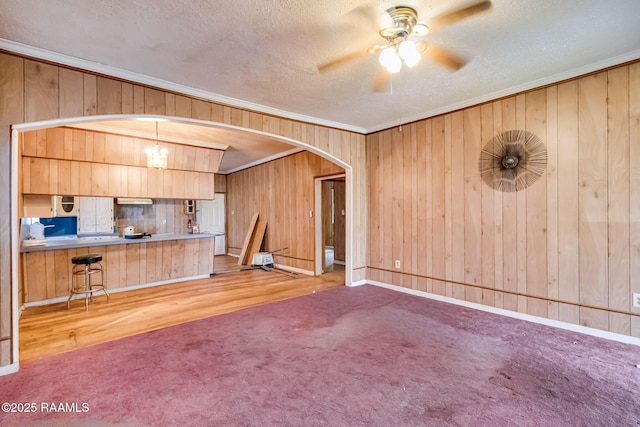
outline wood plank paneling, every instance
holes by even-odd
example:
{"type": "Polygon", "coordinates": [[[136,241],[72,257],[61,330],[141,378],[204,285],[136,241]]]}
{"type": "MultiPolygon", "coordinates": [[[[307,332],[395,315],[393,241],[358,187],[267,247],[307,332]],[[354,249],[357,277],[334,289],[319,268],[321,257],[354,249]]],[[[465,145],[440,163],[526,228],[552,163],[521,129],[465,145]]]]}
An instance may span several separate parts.
{"type": "Polygon", "coordinates": [[[276,263],[294,267],[301,262],[309,270],[313,270],[315,247],[315,219],[308,214],[314,210],[315,196],[314,178],[321,175],[326,171],[333,175],[344,171],[328,161],[308,152],[302,152],[290,156],[227,175],[227,185],[226,208],[228,213],[227,220],[227,245],[233,254],[241,251],[251,217],[258,211],[260,219],[265,221],[267,225],[264,246],[264,250],[273,251],[283,248],[289,248],[274,254],[276,263]],[[294,234],[283,229],[304,231],[294,234]],[[295,198],[287,196],[289,193],[298,194],[295,198]]]}
{"type": "Polygon", "coordinates": [[[43,120],[58,116],[58,96],[59,92],[58,67],[51,65],[29,60],[24,60],[24,98],[25,118],[27,122],[43,120]]]}
{"type": "MultiPolygon", "coordinates": [[[[475,107],[463,111],[464,127],[463,135],[464,145],[464,179],[465,183],[463,192],[464,198],[464,283],[481,283],[482,277],[482,216],[481,189],[482,183],[477,168],[477,158],[481,148],[481,126],[480,107],[475,107]]],[[[468,286],[465,290],[465,299],[477,303],[482,303],[482,290],[468,286]]]]}
{"type": "MultiPolygon", "coordinates": [[[[609,293],[607,287],[608,270],[607,257],[608,244],[607,215],[607,142],[606,136],[607,119],[607,72],[578,79],[579,161],[579,190],[578,195],[580,274],[580,304],[608,307],[609,293]]],[[[603,329],[608,329],[608,318],[592,310],[581,310],[581,324],[603,329]]]]}
{"type": "MultiPolygon", "coordinates": [[[[147,166],[146,148],[156,141],[139,138],[63,127],[42,130],[24,132],[24,156],[83,161],[143,167],[147,166]]],[[[210,173],[217,172],[220,160],[225,151],[164,142],[162,143],[169,151],[169,169],[189,170],[210,173]]]]}
{"type": "MultiPolygon", "coordinates": [[[[629,187],[630,211],[629,235],[630,239],[630,293],[640,293],[640,248],[640,168],[631,166],[629,187]]],[[[629,112],[630,116],[629,125],[629,149],[630,165],[636,165],[640,163],[640,63],[636,63],[629,66],[629,112]]],[[[630,305],[630,309],[635,315],[631,320],[631,336],[640,337],[640,308],[630,305]]]]}
{"type": "MultiPolygon", "coordinates": [[[[479,181],[481,200],[481,275],[481,283],[485,284],[489,287],[495,287],[495,262],[494,258],[495,254],[496,238],[495,228],[494,197],[495,191],[481,181],[479,181]]],[[[494,119],[493,108],[493,104],[484,104],[480,109],[481,119],[480,134],[480,149],[489,141],[493,138],[494,134],[493,123],[494,119]]],[[[495,292],[487,290],[482,290],[482,304],[493,306],[495,302],[495,292]]]]}
{"type": "Polygon", "coordinates": [[[404,287],[418,287],[422,279],[434,284],[431,291],[466,300],[634,336],[640,335],[640,309],[631,308],[631,292],[640,292],[640,235],[640,175],[633,166],[640,154],[640,63],[633,63],[504,99],[406,125],[405,129],[431,129],[427,134],[419,134],[415,141],[411,138],[393,139],[393,130],[385,130],[367,136],[367,159],[370,212],[368,275],[372,279],[404,287]],[[478,181],[477,162],[481,146],[497,133],[515,129],[527,130],[542,139],[548,150],[547,172],[526,190],[510,193],[497,192],[478,181]],[[397,246],[397,233],[416,235],[409,245],[397,246]],[[401,269],[392,268],[394,259],[400,259],[401,269]],[[428,253],[424,257],[415,258],[415,251],[428,253]],[[407,163],[407,151],[416,162],[407,163]],[[444,259],[437,251],[444,246],[444,259]]]}
{"type": "MultiPolygon", "coordinates": [[[[547,184],[546,172],[532,185],[526,190],[526,232],[527,236],[526,245],[526,257],[527,295],[546,298],[548,296],[547,275],[547,184]]],[[[546,91],[542,89],[527,93],[525,97],[526,105],[526,129],[545,142],[546,136],[546,91]]],[[[547,317],[547,308],[544,300],[530,298],[527,302],[527,313],[543,317],[547,317]]]]}
{"type": "MultiPolygon", "coordinates": [[[[219,166],[220,150],[215,150],[170,144],[175,147],[180,147],[179,153],[192,153],[192,157],[206,155],[216,160],[203,162],[193,170],[165,170],[161,177],[156,170],[146,168],[145,140],[101,133],[67,128],[55,128],[44,131],[24,132],[24,155],[38,157],[37,163],[46,169],[23,168],[23,181],[29,185],[23,186],[23,193],[44,194],[65,194],[95,196],[180,198],[187,199],[212,199],[214,195],[214,169],[219,166]],[[57,163],[53,161],[43,164],[42,159],[67,159],[73,161],[69,164],[64,162],[63,167],[70,166],[71,180],[61,181],[57,163]],[[40,175],[48,173],[49,183],[46,191],[40,175]],[[79,185],[73,174],[76,170],[84,181],[79,185]],[[149,186],[149,173],[153,179],[149,186]]],[[[172,162],[182,168],[190,166],[188,160],[172,162]]],[[[66,169],[61,172],[66,175],[66,169]]]]}
{"type": "MultiPolygon", "coordinates": [[[[629,186],[630,174],[629,151],[629,73],[628,66],[609,71],[607,78],[608,83],[607,94],[608,98],[607,107],[607,186],[608,252],[608,289],[609,307],[620,310],[627,310],[630,305],[630,247],[629,186]]],[[[615,332],[628,335],[630,331],[630,320],[628,316],[620,315],[611,315],[609,319],[610,329],[615,332]]]]}
{"type": "MultiPolygon", "coordinates": [[[[546,89],[546,142],[548,155],[546,199],[547,273],[547,296],[551,299],[557,300],[559,296],[558,287],[559,266],[558,225],[558,86],[552,86],[546,89]]],[[[547,318],[559,320],[559,305],[555,302],[547,302],[548,309],[547,318]]]]}

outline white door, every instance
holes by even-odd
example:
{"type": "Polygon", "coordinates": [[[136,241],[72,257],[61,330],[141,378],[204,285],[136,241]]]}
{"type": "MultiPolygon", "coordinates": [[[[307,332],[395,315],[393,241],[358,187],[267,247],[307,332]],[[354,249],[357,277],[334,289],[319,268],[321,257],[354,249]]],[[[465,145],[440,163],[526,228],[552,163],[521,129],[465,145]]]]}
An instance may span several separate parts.
{"type": "Polygon", "coordinates": [[[109,233],[113,231],[113,198],[95,197],[79,197],[78,218],[78,234],[95,233],[109,233]]]}
{"type": "MultiPolygon", "coordinates": [[[[214,200],[196,200],[196,219],[202,233],[203,232],[213,232],[224,233],[225,229],[225,208],[224,193],[216,193],[214,200]]],[[[225,236],[223,235],[215,238],[215,255],[221,255],[225,254],[226,242],[225,236]]]]}
{"type": "Polygon", "coordinates": [[[96,226],[95,233],[109,233],[113,232],[113,198],[99,197],[95,198],[96,208],[96,226]]]}
{"type": "Polygon", "coordinates": [[[95,233],[95,226],[96,208],[95,199],[91,197],[78,197],[79,202],[78,213],[78,234],[95,233]]]}

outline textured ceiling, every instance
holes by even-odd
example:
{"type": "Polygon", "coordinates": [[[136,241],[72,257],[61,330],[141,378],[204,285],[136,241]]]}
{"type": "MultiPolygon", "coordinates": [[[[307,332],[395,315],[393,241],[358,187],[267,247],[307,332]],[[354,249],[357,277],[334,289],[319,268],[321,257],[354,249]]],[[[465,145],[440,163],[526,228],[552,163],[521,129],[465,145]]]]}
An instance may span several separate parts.
{"type": "Polygon", "coordinates": [[[421,22],[473,2],[469,0],[358,1],[354,0],[247,0],[223,1],[163,0],[0,0],[0,48],[37,56],[230,104],[301,120],[367,133],[568,78],[640,57],[640,0],[492,0],[492,9],[428,34],[425,40],[468,59],[467,65],[455,73],[425,58],[413,69],[405,69],[393,77],[391,92],[375,93],[370,89],[379,67],[376,56],[365,56],[321,75],[316,66],[332,59],[382,41],[373,22],[363,10],[381,12],[392,6],[405,5],[416,8],[421,22]]]}

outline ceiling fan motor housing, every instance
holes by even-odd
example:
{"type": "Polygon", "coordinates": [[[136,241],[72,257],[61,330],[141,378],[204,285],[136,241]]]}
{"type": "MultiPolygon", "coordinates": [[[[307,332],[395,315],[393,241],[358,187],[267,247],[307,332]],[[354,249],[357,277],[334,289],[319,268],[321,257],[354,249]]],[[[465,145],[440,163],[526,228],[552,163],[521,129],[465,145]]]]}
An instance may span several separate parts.
{"type": "Polygon", "coordinates": [[[406,38],[412,34],[413,28],[417,22],[417,13],[415,9],[405,6],[397,6],[386,10],[391,20],[390,25],[380,30],[379,34],[390,42],[395,43],[406,38]]]}

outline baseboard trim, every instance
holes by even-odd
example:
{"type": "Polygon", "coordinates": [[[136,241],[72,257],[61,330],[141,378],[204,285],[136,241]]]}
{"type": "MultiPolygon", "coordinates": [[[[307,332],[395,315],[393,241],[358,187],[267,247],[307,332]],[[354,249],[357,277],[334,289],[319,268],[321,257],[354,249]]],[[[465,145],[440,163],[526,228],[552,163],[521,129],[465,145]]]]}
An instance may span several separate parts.
{"type": "MultiPolygon", "coordinates": [[[[354,282],[347,286],[351,287],[355,287],[364,285],[370,283],[365,279],[361,280],[358,281],[354,282]]],[[[371,284],[373,284],[372,282],[371,284]]]]}
{"type": "Polygon", "coordinates": [[[616,333],[551,319],[540,317],[499,308],[461,300],[413,289],[406,288],[399,286],[371,280],[365,280],[369,284],[404,293],[466,307],[531,322],[544,325],[572,331],[602,338],[618,342],[640,346],[640,338],[633,337],[616,333]]]}
{"type": "Polygon", "coordinates": [[[19,368],[19,364],[18,363],[14,363],[9,365],[0,367],[0,376],[3,376],[11,374],[18,372],[19,368]]]}
{"type": "MultiPolygon", "coordinates": [[[[110,294],[115,293],[140,289],[181,282],[193,280],[209,278],[211,275],[204,275],[194,276],[178,279],[154,282],[113,289],[107,289],[110,294]]],[[[23,307],[29,307],[40,306],[63,302],[67,302],[68,296],[49,299],[25,303],[23,307]]],[[[73,296],[72,300],[83,299],[85,298],[81,293],[73,296]]],[[[102,296],[105,294],[99,293],[95,295],[98,297],[102,296]]]]}

